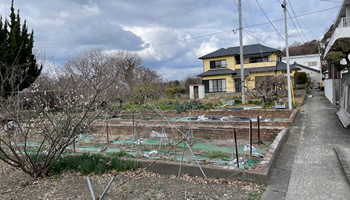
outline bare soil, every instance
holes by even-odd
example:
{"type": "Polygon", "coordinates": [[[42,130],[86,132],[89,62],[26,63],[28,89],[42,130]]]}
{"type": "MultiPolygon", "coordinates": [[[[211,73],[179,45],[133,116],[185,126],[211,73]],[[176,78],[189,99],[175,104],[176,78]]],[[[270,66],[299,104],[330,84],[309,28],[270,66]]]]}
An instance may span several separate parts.
{"type": "MultiPolygon", "coordinates": [[[[112,171],[102,175],[90,175],[89,177],[96,197],[102,194],[102,192],[114,175],[117,175],[104,199],[199,199],[260,199],[261,196],[266,186],[253,183],[236,181],[223,179],[208,179],[210,184],[207,183],[205,179],[198,177],[192,177],[185,175],[178,180],[176,176],[166,175],[161,175],[149,172],[144,172],[136,177],[132,171],[122,172],[120,173],[112,171]],[[122,186],[117,188],[117,186],[130,178],[133,178],[122,186]]],[[[91,199],[91,196],[86,178],[78,172],[72,171],[65,172],[60,175],[53,176],[37,180],[32,180],[29,175],[0,161],[0,199],[85,199],[91,199]]]]}

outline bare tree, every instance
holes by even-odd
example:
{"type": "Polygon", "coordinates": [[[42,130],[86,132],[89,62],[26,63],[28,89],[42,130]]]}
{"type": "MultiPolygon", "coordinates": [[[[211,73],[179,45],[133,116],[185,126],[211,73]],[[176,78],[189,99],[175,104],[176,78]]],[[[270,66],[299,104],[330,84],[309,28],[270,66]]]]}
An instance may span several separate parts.
{"type": "MultiPolygon", "coordinates": [[[[57,68],[54,76],[50,77],[48,83],[53,84],[55,89],[50,93],[45,90],[42,91],[37,88],[46,88],[36,83],[27,91],[20,94],[15,93],[7,98],[0,98],[0,116],[1,120],[0,141],[0,159],[6,163],[15,167],[19,168],[34,178],[45,177],[49,169],[59,158],[66,149],[70,145],[82,134],[88,133],[90,123],[99,116],[103,109],[102,102],[107,102],[112,99],[114,95],[108,96],[103,95],[108,89],[114,85],[117,77],[113,72],[113,63],[110,55],[103,54],[100,49],[94,49],[82,53],[68,60],[67,64],[62,68],[57,68]],[[22,109],[18,101],[20,98],[31,102],[30,107],[26,109],[22,109]],[[47,103],[48,95],[55,99],[54,105],[47,103]]],[[[42,83],[45,78],[38,80],[42,83]]],[[[114,87],[115,93],[118,93],[114,87]]]]}
{"type": "Polygon", "coordinates": [[[119,112],[123,102],[130,100],[133,100],[141,105],[142,103],[146,104],[149,97],[159,94],[159,85],[161,80],[158,74],[154,71],[149,69],[144,66],[142,58],[137,54],[123,51],[119,51],[112,54],[113,62],[117,69],[118,77],[118,81],[116,87],[123,91],[122,93],[118,94],[118,98],[120,99],[119,112]]]}
{"type": "MultiPolygon", "coordinates": [[[[304,55],[313,54],[317,54],[319,51],[320,40],[313,40],[304,43],[298,42],[296,41],[289,46],[289,55],[291,56],[304,55]]],[[[282,50],[283,53],[286,54],[286,51],[285,46],[282,50]]]]}
{"type": "Polygon", "coordinates": [[[187,76],[183,81],[182,79],[181,84],[186,90],[188,94],[189,92],[189,85],[200,84],[202,83],[202,81],[200,77],[198,77],[194,74],[187,74],[187,76]]]}
{"type": "Polygon", "coordinates": [[[142,110],[144,110],[146,106],[148,101],[151,99],[156,99],[160,96],[161,92],[160,90],[161,86],[161,81],[162,81],[158,74],[154,71],[150,69],[144,67],[136,69],[135,72],[135,78],[136,76],[135,83],[135,87],[133,93],[134,103],[136,99],[139,106],[139,111],[141,111],[140,107],[142,103],[144,105],[142,110]]]}
{"type": "Polygon", "coordinates": [[[252,96],[258,97],[262,98],[262,107],[264,108],[266,105],[267,99],[277,95],[277,91],[279,90],[285,92],[287,83],[286,78],[284,75],[279,75],[277,76],[257,76],[256,75],[255,80],[250,80],[248,81],[253,81],[255,83],[255,87],[252,92],[252,96]]]}

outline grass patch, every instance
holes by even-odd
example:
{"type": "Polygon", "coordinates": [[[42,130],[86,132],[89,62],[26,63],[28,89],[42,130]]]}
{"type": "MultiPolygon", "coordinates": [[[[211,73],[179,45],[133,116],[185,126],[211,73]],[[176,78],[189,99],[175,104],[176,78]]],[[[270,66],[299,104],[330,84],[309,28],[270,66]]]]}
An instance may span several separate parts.
{"type": "Polygon", "coordinates": [[[130,170],[134,170],[138,168],[137,162],[132,161],[128,160],[124,161],[120,160],[121,155],[125,155],[125,153],[115,152],[116,153],[111,153],[107,155],[99,154],[85,154],[77,156],[73,156],[69,155],[61,158],[54,164],[50,170],[50,174],[58,174],[65,170],[74,170],[78,171],[83,175],[87,175],[93,172],[96,174],[101,174],[107,171],[112,170],[123,171],[130,170]]]}
{"type": "Polygon", "coordinates": [[[213,151],[209,154],[202,154],[199,156],[207,157],[211,159],[220,158],[228,158],[231,156],[227,153],[226,153],[219,151],[213,151]]]}

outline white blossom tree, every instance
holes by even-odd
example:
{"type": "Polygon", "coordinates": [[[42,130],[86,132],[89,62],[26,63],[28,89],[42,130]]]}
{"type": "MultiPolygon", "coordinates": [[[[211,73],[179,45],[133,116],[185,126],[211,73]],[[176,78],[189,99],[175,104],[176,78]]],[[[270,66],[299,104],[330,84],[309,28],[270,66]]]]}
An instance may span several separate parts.
{"type": "MultiPolygon", "coordinates": [[[[114,86],[118,78],[112,55],[104,54],[101,49],[92,49],[69,59],[65,66],[61,68],[57,68],[51,77],[47,77],[39,78],[38,81],[31,86],[30,90],[20,93],[16,93],[16,88],[13,88],[14,92],[7,98],[0,98],[0,117],[1,121],[0,138],[0,159],[6,163],[22,170],[34,178],[45,177],[51,167],[71,144],[78,138],[80,134],[88,133],[91,122],[98,117],[110,100],[114,98],[118,91],[114,86]],[[47,89],[43,90],[44,86],[37,83],[48,83],[47,89]],[[27,106],[23,106],[23,101],[25,101],[27,106]],[[109,94],[105,95],[108,90],[109,94]]],[[[12,77],[8,77],[9,83],[12,77]]]]}

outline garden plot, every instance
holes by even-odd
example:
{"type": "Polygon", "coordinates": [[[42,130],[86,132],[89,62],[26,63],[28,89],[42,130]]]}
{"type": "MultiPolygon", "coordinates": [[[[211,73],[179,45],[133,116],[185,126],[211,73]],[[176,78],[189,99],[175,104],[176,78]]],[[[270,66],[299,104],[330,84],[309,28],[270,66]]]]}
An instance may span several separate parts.
{"type": "MultiPolygon", "coordinates": [[[[188,117],[175,116],[173,115],[165,117],[161,120],[153,120],[156,116],[150,119],[150,113],[145,116],[135,114],[131,115],[123,115],[117,119],[110,119],[99,124],[95,122],[93,139],[88,141],[78,143],[76,147],[76,151],[103,151],[108,152],[127,151],[132,157],[139,158],[157,159],[161,157],[161,160],[179,162],[182,160],[186,163],[196,163],[196,159],[201,164],[230,168],[238,168],[237,161],[237,156],[240,164],[239,168],[246,170],[251,170],[259,168],[259,164],[264,161],[265,155],[269,153],[270,146],[274,141],[278,134],[284,129],[280,127],[265,127],[261,128],[257,127],[257,120],[252,120],[252,128],[246,127],[236,127],[228,123],[223,125],[221,120],[217,120],[218,124],[212,119],[207,121],[203,121],[202,115],[196,117],[192,115],[188,117]],[[162,155],[171,147],[175,145],[185,137],[186,133],[189,146],[193,153],[193,156],[187,147],[183,156],[184,143],[179,144],[170,152],[165,156],[162,155]],[[251,131],[252,150],[250,153],[250,129],[251,131]],[[236,134],[237,142],[234,141],[234,128],[236,134]],[[260,132],[260,142],[259,142],[258,132],[260,132]],[[202,122],[196,124],[196,120],[202,122]],[[203,122],[212,122],[207,124],[203,122]],[[165,119],[171,118],[170,121],[165,119]],[[182,124],[179,125],[180,120],[182,124]]],[[[245,116],[240,118],[240,122],[245,121],[250,118],[245,116]]],[[[261,121],[268,121],[260,116],[261,121]]]]}

